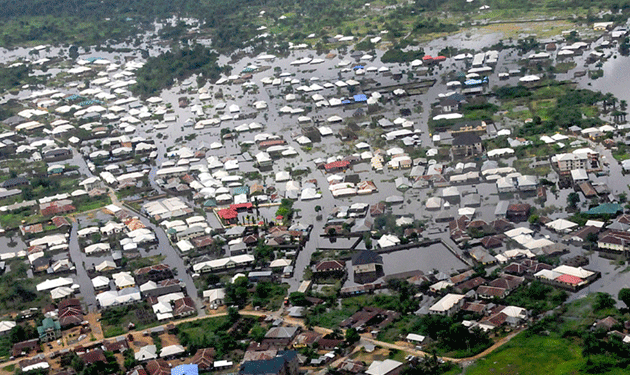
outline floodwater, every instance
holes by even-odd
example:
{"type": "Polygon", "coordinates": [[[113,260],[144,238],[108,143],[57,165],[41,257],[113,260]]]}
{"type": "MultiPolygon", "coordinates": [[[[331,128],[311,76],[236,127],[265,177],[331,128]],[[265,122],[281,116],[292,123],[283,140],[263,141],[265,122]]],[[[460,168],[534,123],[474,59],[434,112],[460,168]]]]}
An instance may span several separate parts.
{"type": "MultiPolygon", "coordinates": [[[[304,84],[331,82],[352,79],[363,81],[361,90],[368,94],[382,86],[415,82],[419,76],[406,74],[414,70],[407,64],[385,64],[380,61],[384,51],[377,50],[373,61],[355,61],[345,50],[332,50],[337,56],[320,64],[295,66],[290,62],[305,57],[325,58],[309,50],[295,50],[287,57],[260,64],[255,59],[247,57],[231,64],[232,74],[237,74],[250,64],[271,65],[271,69],[254,75],[252,82],[258,86],[258,93],[245,93],[240,85],[205,86],[209,93],[223,96],[202,102],[198,99],[196,77],[188,78],[189,86],[178,85],[159,94],[165,103],[170,103],[177,119],[165,129],[157,130],[152,128],[160,122],[152,120],[137,126],[136,135],[155,139],[159,157],[150,173],[152,185],[157,188],[154,179],[155,171],[169,158],[165,156],[168,149],[187,146],[194,150],[217,141],[223,144],[222,148],[208,151],[207,156],[239,159],[241,172],[256,170],[252,162],[244,161],[239,143],[253,140],[254,133],[240,133],[235,140],[221,141],[221,130],[233,128],[244,123],[258,122],[265,127],[264,132],[280,135],[298,152],[297,156],[275,160],[272,172],[263,173],[262,183],[273,186],[275,172],[304,165],[310,167],[312,171],[301,180],[316,180],[322,194],[322,199],[307,202],[295,201],[294,208],[301,210],[300,222],[314,225],[310,240],[295,261],[295,275],[289,281],[292,291],[296,289],[313,252],[324,243],[320,237],[324,223],[316,221],[315,205],[321,205],[325,214],[337,206],[360,202],[371,203],[381,201],[393,195],[404,196],[404,202],[391,208],[393,214],[427,221],[428,227],[444,229],[446,224],[436,224],[432,219],[440,213],[424,211],[424,203],[428,197],[439,195],[441,189],[397,191],[393,181],[396,177],[408,175],[408,170],[373,172],[366,163],[356,168],[361,180],[372,179],[380,191],[374,195],[334,199],[327,187],[326,175],[314,168],[313,160],[333,156],[344,156],[357,151],[353,148],[354,142],[343,142],[335,137],[327,137],[308,151],[291,140],[302,131],[296,117],[306,115],[317,121],[336,114],[348,119],[355,110],[344,107],[316,108],[310,93],[297,95],[298,101],[287,103],[284,96],[293,90],[287,85],[276,87],[261,85],[260,78],[273,75],[277,69],[298,79],[304,84]],[[190,109],[195,104],[206,106],[204,118],[218,117],[220,113],[214,108],[221,102],[238,105],[241,109],[240,118],[222,122],[219,126],[198,131],[182,125],[187,119],[196,117],[190,109]],[[357,76],[352,71],[342,72],[336,65],[343,60],[351,60],[352,64],[378,67],[387,66],[394,73],[403,73],[400,80],[374,73],[357,76]],[[283,115],[277,110],[284,105],[306,109],[304,113],[297,115],[283,115]],[[258,112],[253,107],[253,103],[260,100],[267,101],[268,109],[258,112]],[[180,108],[177,101],[181,97],[186,97],[191,101],[187,108],[180,108]],[[197,137],[190,141],[175,141],[192,133],[197,137]],[[159,132],[163,137],[157,138],[159,132]]],[[[414,122],[414,130],[420,132],[423,147],[434,147],[427,125],[432,104],[438,100],[438,95],[447,92],[445,73],[467,71],[469,62],[449,59],[442,66],[436,67],[424,78],[436,79],[436,84],[422,95],[399,98],[382,105],[381,114],[391,120],[399,117],[401,108],[412,109],[412,115],[403,117],[414,122]]],[[[434,269],[448,273],[462,268],[464,264],[439,244],[435,247],[401,251],[383,255],[385,274],[391,274],[419,269],[428,273],[434,269]]],[[[594,81],[586,77],[576,80],[580,86],[612,93],[630,102],[623,80],[618,80],[630,67],[630,59],[619,57],[603,63],[604,77],[594,81]]],[[[428,42],[423,47],[427,54],[436,55],[445,46],[478,50],[498,42],[499,34],[462,34],[428,42]]],[[[196,299],[197,292],[180,256],[169,243],[163,230],[155,227],[143,218],[143,222],[157,233],[160,242],[158,249],[150,251],[150,255],[159,253],[167,256],[166,262],[180,271],[179,276],[186,283],[189,295],[196,299]]],[[[482,195],[482,204],[477,209],[476,218],[489,222],[495,219],[494,210],[499,199],[494,183],[483,182],[473,186],[462,186],[460,190],[474,190],[482,195]]],[[[490,77],[490,86],[518,84],[518,76],[504,81],[499,81],[496,74],[519,68],[521,58],[513,48],[500,51],[499,63],[490,77]]],[[[29,49],[0,50],[0,59],[8,62],[22,57],[33,61],[43,57],[53,58],[63,53],[57,46],[32,56],[29,49]]],[[[614,193],[627,189],[624,180],[618,178],[620,170],[619,164],[612,162],[610,176],[598,177],[594,180],[607,183],[614,193]]],[[[138,49],[128,53],[92,51],[88,53],[81,52],[81,57],[102,57],[118,62],[129,56],[140,58],[138,49]]],[[[139,48],[146,48],[153,57],[167,48],[153,43],[152,37],[147,35],[139,48]]],[[[352,96],[348,90],[335,87],[316,92],[328,98],[352,96]]],[[[548,206],[564,207],[569,190],[562,190],[556,196],[549,194],[548,206]]],[[[559,74],[557,79],[573,79],[574,72],[586,69],[585,56],[576,56],[575,60],[578,66],[566,74],[559,74]]],[[[84,298],[93,292],[84,272],[79,272],[78,278],[84,298]]],[[[83,158],[77,152],[71,163],[80,166],[80,171],[87,176],[91,175],[83,158]]],[[[95,261],[87,258],[71,244],[71,253],[87,265],[95,261]]],[[[512,199],[533,203],[533,197],[515,195],[512,199]]],[[[610,153],[594,145],[609,161],[613,160],[610,153]]],[[[213,215],[208,215],[212,228],[220,225],[213,215]]],[[[27,89],[20,92],[17,97],[25,99],[32,91],[27,89]]],[[[230,60],[228,56],[220,56],[219,63],[228,65],[230,60]]],[[[606,268],[605,262],[595,259],[592,264],[606,268]]],[[[337,132],[343,125],[326,124],[337,132]]],[[[549,215],[553,218],[566,215],[558,211],[549,215]]],[[[58,74],[61,70],[52,68],[45,73],[58,74]]],[[[449,234],[443,231],[437,235],[446,238],[449,234]]],[[[63,92],[78,93],[78,89],[70,89],[63,92]]],[[[122,44],[113,47],[126,48],[130,46],[122,44]]],[[[254,147],[249,151],[253,155],[258,151],[254,147]]],[[[375,132],[368,129],[366,133],[370,136],[375,132]]],[[[87,297],[91,305],[94,298],[87,297]]],[[[15,248],[26,247],[22,243],[15,248]]],[[[457,205],[450,209],[456,211],[457,205]]]]}

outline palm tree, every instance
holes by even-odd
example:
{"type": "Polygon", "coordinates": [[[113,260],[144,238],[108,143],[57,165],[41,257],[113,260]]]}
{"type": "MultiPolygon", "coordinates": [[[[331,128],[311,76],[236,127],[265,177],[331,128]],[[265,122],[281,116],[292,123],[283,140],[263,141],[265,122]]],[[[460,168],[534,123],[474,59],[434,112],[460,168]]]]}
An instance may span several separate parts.
{"type": "Polygon", "coordinates": [[[620,100],[620,108],[623,112],[624,111],[627,109],[627,101],[625,100],[620,100]]]}

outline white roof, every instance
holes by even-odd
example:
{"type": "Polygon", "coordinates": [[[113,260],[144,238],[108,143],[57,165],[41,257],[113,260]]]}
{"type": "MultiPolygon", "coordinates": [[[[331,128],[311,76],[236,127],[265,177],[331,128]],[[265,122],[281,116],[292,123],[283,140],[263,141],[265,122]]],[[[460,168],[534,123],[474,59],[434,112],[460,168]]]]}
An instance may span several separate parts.
{"type": "Polygon", "coordinates": [[[157,349],[155,345],[147,345],[139,349],[139,351],[134,354],[136,360],[138,361],[142,361],[149,360],[157,358],[157,349]]]}
{"type": "Polygon", "coordinates": [[[553,269],[553,271],[562,274],[566,274],[584,279],[594,274],[594,272],[586,270],[581,267],[574,267],[566,265],[562,265],[553,269]]]}
{"type": "Polygon", "coordinates": [[[515,306],[506,306],[501,312],[505,314],[510,317],[513,317],[522,318],[527,316],[527,310],[523,308],[515,306]]]}
{"type": "Polygon", "coordinates": [[[406,336],[406,338],[407,340],[419,342],[419,343],[424,341],[426,337],[418,334],[410,333],[406,336]]]}
{"type": "Polygon", "coordinates": [[[12,328],[16,326],[16,322],[14,321],[0,321],[0,332],[7,332],[11,330],[12,328]]]}
{"type": "Polygon", "coordinates": [[[432,306],[430,307],[430,311],[443,312],[450,310],[452,307],[466,296],[459,294],[448,294],[445,296],[432,306]]]}
{"type": "Polygon", "coordinates": [[[283,267],[290,266],[292,262],[291,260],[287,259],[276,259],[271,262],[270,265],[271,268],[283,267]]]}
{"type": "Polygon", "coordinates": [[[403,365],[402,363],[394,360],[386,359],[382,361],[375,360],[369,367],[365,372],[366,374],[371,375],[384,375],[389,373],[403,365]]]}
{"type": "Polygon", "coordinates": [[[164,347],[160,352],[160,357],[164,357],[182,354],[183,353],[185,352],[185,348],[181,345],[177,344],[178,345],[172,345],[164,347]]]}
{"type": "Polygon", "coordinates": [[[585,227],[589,226],[593,226],[598,228],[602,228],[603,227],[605,223],[601,221],[595,220],[589,220],[585,223],[585,227]]]}
{"type": "Polygon", "coordinates": [[[110,279],[105,276],[98,276],[92,279],[92,283],[94,288],[101,288],[109,285],[110,279]]]}
{"type": "Polygon", "coordinates": [[[518,227],[511,230],[504,232],[505,235],[511,238],[513,238],[519,235],[526,234],[530,234],[534,231],[530,229],[525,227],[518,227]]]}
{"type": "Polygon", "coordinates": [[[575,223],[564,219],[558,219],[553,221],[546,224],[546,227],[556,231],[567,231],[579,225],[575,223]]]}
{"type": "Polygon", "coordinates": [[[203,297],[208,299],[211,303],[214,301],[219,300],[223,300],[225,297],[225,289],[223,288],[216,288],[218,289],[214,289],[203,291],[203,297]]]}
{"type": "Polygon", "coordinates": [[[54,289],[59,287],[72,285],[74,282],[72,278],[68,278],[60,277],[59,278],[47,280],[41,283],[36,286],[37,291],[42,291],[54,289]]]}
{"type": "Polygon", "coordinates": [[[530,250],[539,249],[548,246],[552,245],[555,243],[552,241],[544,238],[542,239],[538,239],[529,241],[523,244],[526,248],[530,250]]]}

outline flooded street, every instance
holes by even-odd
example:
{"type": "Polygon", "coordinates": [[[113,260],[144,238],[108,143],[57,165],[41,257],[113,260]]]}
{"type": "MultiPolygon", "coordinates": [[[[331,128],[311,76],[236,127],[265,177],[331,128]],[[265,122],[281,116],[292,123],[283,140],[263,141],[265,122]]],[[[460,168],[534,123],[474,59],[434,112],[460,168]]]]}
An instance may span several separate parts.
{"type": "MultiPolygon", "coordinates": [[[[316,165],[358,155],[364,150],[386,152],[403,143],[398,140],[385,140],[385,133],[398,128],[383,128],[377,120],[402,120],[418,142],[402,151],[414,152],[414,159],[430,151],[448,151],[452,144],[433,137],[429,125],[446,93],[464,91],[446,84],[454,79],[463,80],[472,65],[470,58],[456,59],[449,54],[443,62],[427,66],[422,63],[382,63],[385,47],[377,48],[368,58],[345,46],[319,54],[312,50],[291,50],[286,57],[263,58],[248,55],[234,61],[231,56],[219,55],[218,63],[230,67],[219,85],[208,83],[199,88],[196,76],[188,77],[157,95],[154,102],[133,97],[129,89],[134,71],[121,71],[128,61],[145,62],[139,49],[145,49],[150,56],[157,56],[169,48],[147,34],[140,46],[115,45],[111,48],[131,48],[129,52],[80,51],[80,59],[106,59],[115,64],[113,69],[95,68],[90,74],[104,80],[94,84],[79,75],[67,77],[71,62],[35,70],[34,75],[48,75],[65,83],[54,88],[66,95],[86,95],[85,89],[129,99],[115,113],[110,102],[102,115],[123,114],[109,124],[121,136],[154,144],[156,158],[142,161],[108,159],[103,163],[118,166],[121,174],[131,168],[145,172],[155,193],[169,193],[156,172],[181,162],[178,152],[183,149],[203,152],[203,157],[187,158],[183,164],[191,174],[220,172],[232,176],[249,176],[241,182],[248,186],[258,183],[278,193],[277,204],[285,192],[285,182],[276,182],[276,173],[307,167],[307,172],[292,178],[299,183],[312,182],[321,197],[314,200],[295,200],[293,207],[299,213],[293,222],[313,226],[310,237],[293,261],[294,273],[287,280],[291,292],[297,289],[311,263],[311,255],[319,249],[339,246],[322,237],[329,212],[358,203],[372,204],[401,196],[401,203],[388,205],[387,214],[420,221],[424,227],[423,237],[449,242],[460,257],[465,255],[451,240],[447,221],[437,222],[440,217],[459,217],[459,209],[466,208],[462,200],[470,194],[480,195],[480,203],[474,206],[474,219],[490,223],[496,219],[495,211],[500,201],[527,203],[537,207],[535,194],[518,192],[499,195],[495,181],[482,179],[476,182],[456,185],[460,198],[433,211],[426,210],[427,199],[443,196],[444,187],[397,187],[396,179],[409,176],[409,169],[385,166],[379,171],[372,169],[369,158],[359,161],[343,172],[359,181],[372,181],[378,190],[370,194],[335,198],[329,188],[331,174],[316,165]],[[292,156],[274,156],[270,170],[259,170],[254,156],[264,149],[258,145],[261,135],[282,139],[294,151],[292,156]],[[311,140],[312,144],[300,145],[297,138],[322,126],[330,127],[334,134],[311,140]],[[356,93],[371,97],[376,92],[382,99],[370,105],[354,100],[356,93]],[[209,167],[208,162],[212,157],[222,163],[238,160],[237,168],[209,167]],[[124,82],[120,89],[112,90],[105,80],[124,82]],[[242,131],[242,126],[253,123],[263,127],[242,131]],[[392,92],[403,87],[414,92],[397,95],[392,92]],[[170,119],[152,115],[157,111],[165,111],[170,119]],[[197,127],[201,120],[212,120],[213,124],[197,127]],[[251,73],[251,79],[239,79],[242,72],[251,73]],[[368,148],[357,149],[358,142],[367,142],[368,148]],[[351,135],[346,138],[339,134],[351,128],[351,135]],[[133,116],[148,113],[141,121],[133,116]],[[321,206],[321,213],[315,212],[314,206],[321,206]],[[267,107],[256,107],[262,101],[267,107]]],[[[574,81],[578,87],[612,93],[620,99],[630,101],[624,80],[618,80],[630,67],[630,58],[619,56],[614,49],[606,49],[606,55],[616,55],[601,64],[605,76],[596,80],[575,76],[596,66],[583,54],[564,59],[552,56],[550,63],[574,61],[576,66],[555,76],[558,81],[574,81]]],[[[442,244],[383,254],[385,276],[410,271],[457,273],[468,266],[442,244]]],[[[142,256],[163,255],[165,264],[178,271],[176,277],[186,283],[186,293],[194,299],[199,314],[204,315],[203,305],[185,261],[162,227],[137,213],[142,223],[156,234],[159,242],[154,249],[139,251],[142,256]]],[[[518,71],[527,65],[517,49],[511,45],[497,52],[498,59],[480,93],[484,100],[498,104],[491,91],[497,87],[518,85],[523,74],[513,74],[500,80],[497,74],[518,71]]],[[[446,46],[476,53],[502,41],[502,34],[471,31],[435,40],[410,49],[422,48],[427,55],[438,56],[446,46]]],[[[91,311],[96,307],[95,292],[85,269],[113,257],[109,254],[102,256],[88,256],[81,251],[76,234],[80,225],[73,221],[70,237],[70,255],[77,266],[76,278],[83,299],[91,311]]],[[[591,254],[589,267],[602,271],[602,278],[590,286],[589,290],[613,291],[627,284],[627,277],[610,261],[591,254]]],[[[621,168],[607,148],[588,140],[590,147],[602,154],[610,171],[609,175],[592,176],[592,183],[606,183],[614,196],[628,189],[628,180],[620,177],[621,168]]],[[[73,156],[64,163],[76,166],[83,177],[101,176],[102,166],[96,168],[86,155],[102,149],[101,140],[94,138],[73,147],[73,156]]],[[[50,47],[34,54],[31,49],[0,50],[0,59],[6,62],[64,58],[68,49],[50,47]]],[[[561,189],[556,194],[548,193],[544,208],[549,219],[565,218],[569,213],[565,210],[570,189],[561,189]]],[[[496,130],[516,130],[523,123],[503,115],[494,115],[496,130]]],[[[43,88],[31,87],[4,96],[4,102],[13,99],[28,101],[43,88]]],[[[427,157],[423,167],[440,162],[446,170],[455,164],[449,152],[427,157]]],[[[213,212],[207,211],[204,216],[210,228],[222,233],[224,226],[213,212]]],[[[544,229],[535,236],[562,242],[562,236],[544,229]]],[[[27,246],[18,239],[12,247],[0,246],[6,252],[24,250],[27,246]]],[[[275,221],[276,207],[262,210],[264,219],[275,221]]],[[[199,207],[200,201],[192,198],[194,192],[181,198],[192,207],[199,207]]],[[[485,154],[473,159],[476,169],[489,159],[485,154]]],[[[497,160],[508,167],[516,164],[515,156],[497,160]]],[[[585,253],[579,248],[570,244],[570,252],[564,258],[585,253]]],[[[546,176],[537,176],[555,181],[559,178],[553,170],[546,176]]],[[[351,274],[345,286],[356,285],[351,274]]],[[[80,217],[82,228],[91,221],[80,217]]],[[[220,252],[229,257],[228,245],[220,252]]],[[[571,298],[577,298],[588,291],[582,290],[571,298]]],[[[580,208],[586,208],[588,203],[583,199],[580,208]]],[[[484,134],[484,140],[496,137],[484,134]]],[[[546,64],[537,74],[545,73],[546,64]]],[[[452,170],[445,173],[447,180],[452,170]]]]}

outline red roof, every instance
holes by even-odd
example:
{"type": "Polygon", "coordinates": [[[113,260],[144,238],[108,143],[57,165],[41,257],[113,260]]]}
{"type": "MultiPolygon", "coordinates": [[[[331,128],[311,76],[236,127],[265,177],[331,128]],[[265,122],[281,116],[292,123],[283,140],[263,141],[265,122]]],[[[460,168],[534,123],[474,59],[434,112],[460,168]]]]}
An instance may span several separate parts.
{"type": "Polygon", "coordinates": [[[421,59],[425,61],[433,60],[433,57],[429,55],[426,55],[421,59]]]}
{"type": "Polygon", "coordinates": [[[324,167],[326,170],[340,168],[344,168],[348,166],[349,166],[350,162],[346,160],[340,160],[342,161],[337,161],[326,164],[325,165],[324,167]]]}
{"type": "Polygon", "coordinates": [[[580,278],[572,275],[564,274],[556,278],[556,282],[557,281],[573,285],[578,285],[582,283],[584,281],[580,278]]]}
{"type": "Polygon", "coordinates": [[[230,209],[236,210],[243,209],[251,209],[253,206],[253,204],[249,202],[245,203],[235,204],[231,204],[230,206],[230,209]]]}
{"type": "Polygon", "coordinates": [[[217,214],[221,219],[226,220],[232,220],[237,218],[238,214],[236,210],[232,208],[226,208],[228,209],[223,209],[218,211],[217,214]]]}

